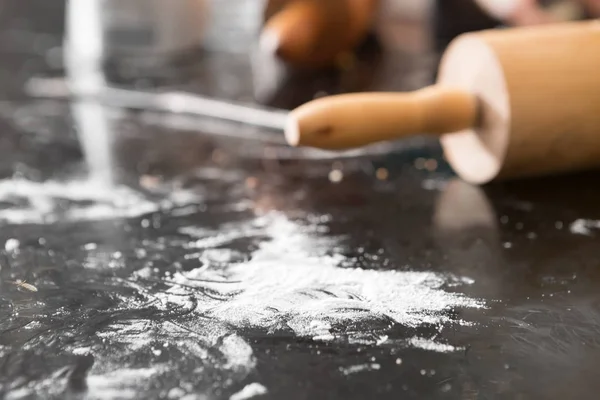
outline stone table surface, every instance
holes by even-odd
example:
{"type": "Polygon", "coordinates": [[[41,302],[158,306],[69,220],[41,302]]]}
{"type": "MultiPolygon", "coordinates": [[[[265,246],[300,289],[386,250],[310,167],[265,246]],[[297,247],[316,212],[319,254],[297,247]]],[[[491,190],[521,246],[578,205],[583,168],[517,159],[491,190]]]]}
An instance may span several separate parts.
{"type": "MultiPolygon", "coordinates": [[[[422,399],[595,399],[600,388],[600,191],[597,172],[473,187],[453,177],[436,142],[422,138],[343,155],[288,149],[279,134],[213,120],[161,115],[87,103],[28,98],[21,89],[31,76],[60,74],[59,51],[63,9],[53,1],[4,1],[1,19],[0,115],[0,397],[7,399],[422,399]],[[85,155],[102,165],[104,155],[111,160],[110,187],[90,179],[85,155]]],[[[360,90],[403,90],[422,86],[432,79],[436,54],[405,50],[373,50],[368,44],[354,67],[342,74],[322,73],[297,76],[279,86],[268,103],[287,109],[318,94],[360,90]]],[[[163,85],[228,99],[254,101],[253,71],[247,55],[203,54],[184,72],[134,82],[138,86],[163,85]]]]}

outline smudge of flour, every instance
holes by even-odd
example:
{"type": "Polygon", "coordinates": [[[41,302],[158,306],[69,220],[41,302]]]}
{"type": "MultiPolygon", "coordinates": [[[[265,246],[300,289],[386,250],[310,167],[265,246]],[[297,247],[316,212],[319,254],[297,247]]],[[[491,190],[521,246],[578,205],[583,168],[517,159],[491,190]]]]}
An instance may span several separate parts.
{"type": "MultiPolygon", "coordinates": [[[[193,370],[188,372],[200,377],[193,382],[186,383],[181,377],[179,391],[188,396],[193,396],[192,387],[202,383],[202,375],[216,379],[220,387],[224,388],[242,380],[254,369],[256,362],[252,349],[246,341],[227,326],[216,321],[209,321],[197,315],[185,322],[138,319],[118,322],[110,324],[94,335],[101,340],[102,345],[97,344],[85,349],[80,347],[71,349],[73,354],[91,354],[98,360],[104,360],[94,364],[87,378],[87,398],[103,400],[114,399],[135,399],[140,397],[140,393],[147,393],[153,382],[173,373],[178,374],[184,366],[193,370]],[[152,360],[150,368],[146,362],[137,365],[134,360],[148,357],[152,360]],[[167,350],[171,357],[161,360],[161,356],[167,350]]],[[[175,295],[164,294],[156,297],[159,301],[155,305],[154,311],[170,312],[183,309],[193,310],[196,304],[187,298],[175,295]]],[[[204,382],[206,392],[210,393],[215,382],[204,382]]],[[[135,309],[134,304],[128,304],[129,309],[135,309]]]]}
{"type": "Polygon", "coordinates": [[[171,196],[160,201],[150,201],[134,190],[123,186],[114,187],[101,185],[92,180],[63,182],[51,181],[41,183],[25,180],[12,179],[0,181],[0,212],[0,221],[13,224],[38,223],[51,223],[59,220],[64,221],[97,220],[126,217],[125,218],[135,217],[167,208],[188,204],[199,199],[191,193],[180,191],[175,192],[171,196]]]}
{"type": "Polygon", "coordinates": [[[263,395],[267,393],[267,389],[259,383],[251,383],[246,386],[240,391],[234,394],[230,398],[230,400],[246,400],[258,396],[263,395]]]}
{"type": "Polygon", "coordinates": [[[88,393],[88,398],[96,400],[105,399],[132,399],[136,398],[137,392],[137,387],[158,374],[159,370],[156,368],[142,368],[138,369],[120,369],[100,375],[91,375],[87,377],[88,393]]]}
{"type": "Polygon", "coordinates": [[[570,226],[570,232],[574,234],[584,235],[591,236],[593,229],[600,229],[600,221],[596,220],[576,219],[570,226]]]}
{"type": "MultiPolygon", "coordinates": [[[[207,299],[198,305],[203,314],[240,328],[256,328],[271,331],[290,331],[297,336],[323,340],[343,339],[377,344],[381,339],[378,330],[389,328],[389,322],[412,328],[425,325],[458,324],[469,325],[466,321],[457,320],[451,317],[449,311],[458,308],[482,308],[484,303],[455,292],[445,291],[446,287],[473,283],[471,279],[420,271],[372,270],[338,267],[344,259],[341,255],[327,255],[339,239],[319,236],[317,227],[303,227],[279,214],[273,213],[254,221],[239,224],[233,232],[254,232],[268,238],[247,262],[233,263],[223,268],[216,269],[203,267],[187,272],[176,273],[173,277],[174,282],[191,287],[199,285],[226,296],[227,301],[207,299]],[[225,273],[227,280],[222,281],[225,273]]],[[[196,235],[196,242],[206,243],[214,232],[203,231],[186,228],[183,232],[196,235]]],[[[449,347],[433,341],[425,348],[434,351],[448,351],[449,347]]],[[[225,245],[227,236],[232,242],[238,235],[228,235],[228,230],[221,230],[219,245],[225,245]]],[[[423,348],[425,343],[413,340],[412,344],[423,348]]]]}
{"type": "Polygon", "coordinates": [[[459,350],[463,350],[463,348],[458,348],[454,346],[446,344],[438,343],[432,340],[416,337],[409,339],[410,346],[411,345],[414,347],[419,348],[425,350],[438,352],[442,353],[458,351],[459,350]]]}
{"type": "Polygon", "coordinates": [[[365,371],[369,371],[378,370],[381,368],[381,365],[376,363],[370,363],[368,364],[356,365],[345,368],[340,368],[340,371],[345,375],[349,375],[365,371]]]}

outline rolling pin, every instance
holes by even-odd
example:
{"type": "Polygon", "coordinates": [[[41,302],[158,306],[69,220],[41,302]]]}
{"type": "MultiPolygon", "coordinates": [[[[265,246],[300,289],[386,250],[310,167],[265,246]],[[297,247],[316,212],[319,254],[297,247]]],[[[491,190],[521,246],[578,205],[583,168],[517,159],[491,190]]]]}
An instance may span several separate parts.
{"type": "Polygon", "coordinates": [[[366,36],[372,24],[379,0],[270,0],[267,4],[264,17],[266,22],[263,28],[259,42],[259,49],[291,65],[310,68],[328,67],[334,65],[341,55],[351,52],[366,36]]]}
{"type": "Polygon", "coordinates": [[[295,109],[288,115],[285,128],[286,139],[290,145],[337,150],[363,146],[376,142],[400,139],[419,134],[438,135],[447,160],[459,177],[471,183],[482,184],[497,179],[509,179],[570,172],[600,167],[600,21],[582,21],[474,32],[460,35],[451,42],[442,57],[436,83],[430,87],[407,93],[363,93],[336,95],[313,100],[295,109]]]}

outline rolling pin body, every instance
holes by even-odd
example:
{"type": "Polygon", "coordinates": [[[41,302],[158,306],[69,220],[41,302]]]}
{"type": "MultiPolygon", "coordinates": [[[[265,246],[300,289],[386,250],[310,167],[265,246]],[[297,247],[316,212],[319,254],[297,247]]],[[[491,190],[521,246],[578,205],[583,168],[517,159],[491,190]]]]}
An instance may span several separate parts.
{"type": "Polygon", "coordinates": [[[600,21],[586,21],[470,33],[460,36],[450,45],[441,61],[438,84],[463,88],[477,96],[480,101],[480,124],[469,129],[449,133],[441,137],[447,160],[461,177],[470,182],[484,183],[494,179],[506,179],[559,173],[600,167],[600,21]]]}

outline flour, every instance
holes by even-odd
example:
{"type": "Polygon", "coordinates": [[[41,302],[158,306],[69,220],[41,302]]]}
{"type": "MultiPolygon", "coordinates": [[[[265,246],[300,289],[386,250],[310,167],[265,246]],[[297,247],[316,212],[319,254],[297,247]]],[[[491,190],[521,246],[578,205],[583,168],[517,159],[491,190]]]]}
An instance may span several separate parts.
{"type": "Polygon", "coordinates": [[[314,319],[323,319],[332,322],[367,320],[385,315],[398,323],[406,326],[415,327],[425,323],[436,324],[451,321],[442,313],[452,307],[480,307],[477,303],[460,295],[446,292],[440,289],[445,282],[444,278],[428,272],[373,271],[358,269],[343,269],[313,261],[290,260],[278,263],[266,261],[255,261],[227,269],[238,283],[229,283],[223,290],[240,293],[222,304],[206,305],[206,311],[217,318],[241,326],[252,326],[266,328],[273,328],[282,321],[280,317],[285,315],[285,322],[299,336],[323,335],[323,330],[311,324],[314,319]]]}
{"type": "MultiPolygon", "coordinates": [[[[423,271],[367,270],[345,266],[346,258],[339,254],[330,254],[332,248],[340,247],[340,237],[325,236],[313,217],[309,226],[304,226],[279,213],[271,213],[263,216],[231,223],[214,230],[190,226],[179,231],[188,236],[192,244],[203,243],[198,252],[189,253],[207,262],[204,266],[188,271],[176,271],[166,280],[171,286],[167,290],[151,294],[152,305],[165,312],[180,309],[191,310],[190,317],[183,322],[132,320],[109,325],[96,334],[108,346],[104,348],[80,346],[71,350],[76,354],[92,354],[104,363],[96,363],[89,374],[90,397],[105,400],[117,398],[127,399],[143,392],[165,372],[177,367],[182,361],[165,365],[154,360],[151,369],[130,367],[113,371],[110,365],[124,365],[111,359],[110,349],[118,349],[123,360],[135,359],[137,353],[155,360],[160,360],[166,349],[171,355],[179,352],[192,361],[195,376],[224,376],[216,384],[223,388],[242,381],[256,368],[256,360],[251,346],[241,333],[246,329],[256,329],[268,332],[289,332],[295,336],[328,342],[343,341],[355,345],[408,347],[443,353],[462,350],[438,339],[420,337],[390,338],[389,331],[393,324],[414,328],[432,324],[440,327],[444,324],[470,325],[469,321],[453,319],[447,311],[457,308],[484,308],[483,302],[446,289],[472,284],[473,279],[423,271]],[[260,244],[249,260],[231,250],[217,248],[240,238],[257,238],[260,244]],[[218,236],[209,249],[210,237],[218,236]],[[212,296],[202,295],[208,289],[212,296]]],[[[266,394],[268,390],[259,383],[253,383],[229,397],[234,400],[243,400],[266,394]]],[[[346,375],[382,369],[381,364],[373,362],[340,368],[340,372],[346,375]]],[[[149,279],[160,272],[145,266],[133,274],[141,279],[149,279]]],[[[141,307],[148,301],[123,298],[127,310],[141,307]]],[[[178,393],[205,398],[205,394],[187,391],[183,382],[178,393]]]]}
{"type": "Polygon", "coordinates": [[[249,344],[237,335],[232,334],[227,336],[222,340],[222,344],[219,348],[220,352],[225,355],[226,360],[223,365],[224,368],[235,369],[249,369],[255,367],[255,361],[252,349],[249,344]]]}
{"type": "Polygon", "coordinates": [[[13,252],[19,249],[20,243],[17,239],[11,238],[5,242],[5,250],[8,252],[13,252]]]}
{"type": "Polygon", "coordinates": [[[141,368],[137,369],[120,369],[100,375],[91,374],[87,379],[88,390],[86,395],[90,399],[98,400],[111,399],[136,399],[138,394],[137,387],[143,385],[159,372],[156,368],[141,368]]]}
{"type": "Polygon", "coordinates": [[[78,355],[87,355],[91,353],[91,347],[77,347],[79,348],[74,348],[72,351],[73,354],[78,355]]]}
{"type": "Polygon", "coordinates": [[[381,368],[380,364],[375,363],[371,363],[369,364],[355,365],[350,367],[344,368],[340,368],[340,371],[345,375],[349,375],[365,371],[369,371],[378,370],[381,368]]]}
{"type": "MultiPolygon", "coordinates": [[[[390,320],[407,327],[417,327],[427,324],[459,324],[468,325],[468,321],[452,320],[446,311],[456,308],[483,308],[483,303],[458,293],[445,291],[443,287],[472,284],[473,280],[467,277],[454,277],[425,271],[367,270],[356,268],[342,268],[338,266],[343,260],[343,256],[326,254],[339,238],[324,238],[314,234],[315,227],[303,227],[275,212],[261,218],[261,223],[244,222],[228,227],[236,232],[253,232],[268,238],[252,256],[251,261],[235,263],[216,269],[204,267],[184,273],[175,273],[173,281],[188,286],[205,288],[218,292],[227,297],[226,301],[208,299],[199,304],[199,311],[217,320],[242,328],[257,328],[269,331],[290,330],[297,336],[329,341],[340,338],[377,344],[383,335],[375,335],[373,327],[390,320]],[[224,283],[222,277],[225,272],[228,278],[224,283]],[[365,326],[362,330],[355,326],[365,326]]],[[[427,348],[433,351],[448,351],[449,347],[431,342],[427,348]]],[[[225,229],[218,236],[232,239],[238,236],[225,229]]],[[[188,229],[184,231],[201,236],[201,232],[188,229]]],[[[413,341],[412,343],[424,347],[423,342],[413,341]]],[[[218,244],[226,243],[219,239],[218,244]]]]}
{"type": "Polygon", "coordinates": [[[591,236],[593,229],[600,229],[600,221],[596,220],[576,219],[570,226],[570,233],[591,236]]]}
{"type": "Polygon", "coordinates": [[[262,385],[258,383],[253,383],[244,387],[241,391],[236,393],[230,397],[230,400],[246,400],[257,396],[262,395],[267,393],[267,389],[262,385]]]}
{"type": "Polygon", "coordinates": [[[0,210],[0,221],[13,224],[40,223],[50,223],[63,221],[99,220],[117,218],[132,218],[163,209],[200,201],[197,195],[189,192],[179,191],[160,201],[150,201],[137,192],[124,186],[106,187],[93,180],[71,181],[67,182],[49,181],[41,183],[18,179],[0,180],[0,202],[15,203],[0,210]],[[72,203],[65,209],[60,204],[65,201],[72,203]]]}
{"type": "Polygon", "coordinates": [[[458,348],[450,345],[438,343],[432,340],[416,337],[409,339],[409,344],[417,348],[429,351],[433,351],[442,353],[453,352],[460,350],[464,350],[462,348],[458,348]]]}
{"type": "MultiPolygon", "coordinates": [[[[134,359],[133,354],[153,355],[157,359],[162,353],[161,348],[179,351],[191,360],[196,369],[194,373],[202,375],[207,370],[221,374],[232,383],[244,379],[254,368],[256,364],[252,349],[246,341],[225,326],[215,322],[207,324],[200,320],[195,324],[185,326],[172,323],[157,323],[139,320],[126,325],[121,323],[109,326],[97,335],[103,338],[105,343],[111,343],[107,348],[88,351],[98,359],[110,360],[110,352],[117,347],[124,360],[134,359]]],[[[101,400],[118,399],[137,399],[152,383],[152,379],[157,379],[161,374],[178,369],[178,363],[184,361],[178,360],[173,364],[152,363],[153,368],[126,368],[112,369],[110,364],[101,363],[95,364],[87,380],[89,398],[101,400]]],[[[75,348],[72,353],[82,353],[82,348],[75,348]]],[[[204,398],[199,395],[194,398],[204,398]]],[[[164,304],[165,310],[169,306],[164,304]]]]}

